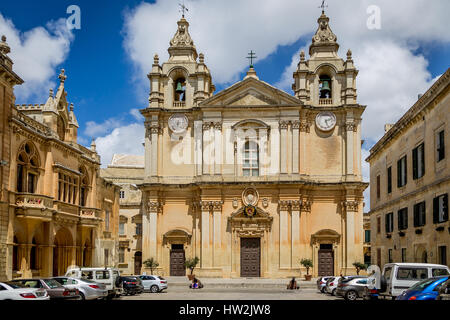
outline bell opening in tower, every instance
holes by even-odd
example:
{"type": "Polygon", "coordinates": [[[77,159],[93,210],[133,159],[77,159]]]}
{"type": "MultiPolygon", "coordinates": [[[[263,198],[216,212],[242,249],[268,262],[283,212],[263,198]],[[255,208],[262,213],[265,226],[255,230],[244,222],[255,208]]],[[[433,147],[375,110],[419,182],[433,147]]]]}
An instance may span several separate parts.
{"type": "Polygon", "coordinates": [[[331,99],[332,95],[330,94],[332,93],[331,86],[331,78],[327,75],[322,75],[321,77],[320,75],[319,86],[319,98],[322,99],[331,99]]]}
{"type": "Polygon", "coordinates": [[[186,82],[185,78],[178,78],[174,83],[174,93],[175,101],[180,102],[185,102],[185,98],[186,82]]]}

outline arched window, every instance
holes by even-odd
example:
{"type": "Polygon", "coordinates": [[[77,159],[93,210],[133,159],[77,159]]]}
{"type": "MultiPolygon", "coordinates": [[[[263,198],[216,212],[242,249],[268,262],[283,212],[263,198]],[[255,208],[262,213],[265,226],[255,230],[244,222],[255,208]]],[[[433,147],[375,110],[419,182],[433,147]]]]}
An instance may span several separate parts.
{"type": "Polygon", "coordinates": [[[88,191],[89,185],[89,179],[87,171],[85,167],[80,167],[79,170],[80,174],[81,172],[80,181],[80,206],[86,206],[87,202],[88,191]]]}
{"type": "Polygon", "coordinates": [[[332,85],[331,78],[327,75],[321,75],[319,81],[319,98],[322,99],[331,99],[332,97],[332,85]]]}
{"type": "Polygon", "coordinates": [[[31,143],[27,142],[19,149],[17,160],[17,191],[22,192],[35,193],[36,191],[37,183],[39,175],[39,157],[38,153],[36,149],[31,143]]]}
{"type": "Polygon", "coordinates": [[[247,141],[244,146],[243,165],[243,175],[246,176],[259,176],[259,148],[258,144],[254,141],[247,141]]]}
{"type": "Polygon", "coordinates": [[[174,101],[177,102],[185,102],[186,82],[185,78],[180,77],[175,81],[174,82],[174,101]]]}

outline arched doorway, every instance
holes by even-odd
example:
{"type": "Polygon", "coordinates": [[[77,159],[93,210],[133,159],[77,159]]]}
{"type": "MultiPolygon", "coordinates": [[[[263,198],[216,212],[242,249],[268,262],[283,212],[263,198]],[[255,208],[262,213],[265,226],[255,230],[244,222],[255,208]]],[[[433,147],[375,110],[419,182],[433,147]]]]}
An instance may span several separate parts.
{"type": "Polygon", "coordinates": [[[134,258],[134,273],[135,275],[139,275],[141,273],[142,263],[142,252],[138,251],[136,251],[134,258]]]}
{"type": "Polygon", "coordinates": [[[72,263],[73,240],[70,231],[65,228],[60,228],[55,236],[53,252],[53,276],[60,276],[64,275],[69,265],[73,264],[72,263]]]}
{"type": "Polygon", "coordinates": [[[319,276],[327,276],[334,275],[336,271],[337,267],[336,258],[338,257],[337,252],[337,246],[340,241],[340,234],[334,230],[328,229],[324,229],[317,232],[311,236],[311,243],[313,246],[313,251],[314,259],[313,264],[314,272],[319,276]]]}

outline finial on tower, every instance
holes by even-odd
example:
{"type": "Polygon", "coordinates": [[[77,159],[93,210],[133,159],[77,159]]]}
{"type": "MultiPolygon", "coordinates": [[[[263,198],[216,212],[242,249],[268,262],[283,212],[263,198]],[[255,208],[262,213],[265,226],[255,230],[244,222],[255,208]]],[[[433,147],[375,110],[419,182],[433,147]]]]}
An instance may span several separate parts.
{"type": "Polygon", "coordinates": [[[9,52],[10,54],[10,48],[6,42],[6,36],[4,35],[3,34],[1,38],[0,49],[0,53],[7,55],[9,52]]]}
{"type": "Polygon", "coordinates": [[[347,52],[347,60],[352,60],[352,51],[349,49],[347,52]]]}
{"type": "Polygon", "coordinates": [[[182,5],[180,2],[179,4],[180,8],[180,12],[182,12],[182,18],[184,18],[186,10],[187,12],[188,10],[189,9],[185,6],[184,1],[183,1],[182,5]]]}
{"type": "Polygon", "coordinates": [[[94,137],[91,142],[91,146],[90,147],[91,151],[96,152],[96,145],[94,137]]]}
{"type": "Polygon", "coordinates": [[[54,93],[52,88],[50,88],[49,91],[49,97],[52,98],[53,98],[53,95],[54,93]]]}
{"type": "Polygon", "coordinates": [[[204,55],[205,54],[201,53],[199,55],[199,63],[203,64],[204,62],[204,55]]]}
{"type": "Polygon", "coordinates": [[[300,61],[303,62],[305,61],[305,54],[304,50],[301,50],[300,55],[300,61]]]}
{"type": "Polygon", "coordinates": [[[159,65],[159,58],[158,54],[155,54],[154,57],[154,65],[159,65]]]}
{"type": "Polygon", "coordinates": [[[70,111],[73,112],[74,110],[74,105],[72,102],[70,105],[70,111]]]}
{"type": "Polygon", "coordinates": [[[65,81],[67,77],[65,74],[65,70],[63,69],[61,69],[60,75],[57,77],[60,79],[60,83],[63,84],[65,81]]]}
{"type": "Polygon", "coordinates": [[[322,0],[322,2],[321,6],[318,7],[321,8],[322,8],[322,14],[326,13],[325,12],[325,8],[326,8],[329,6],[325,4],[325,0],[322,0]]]}

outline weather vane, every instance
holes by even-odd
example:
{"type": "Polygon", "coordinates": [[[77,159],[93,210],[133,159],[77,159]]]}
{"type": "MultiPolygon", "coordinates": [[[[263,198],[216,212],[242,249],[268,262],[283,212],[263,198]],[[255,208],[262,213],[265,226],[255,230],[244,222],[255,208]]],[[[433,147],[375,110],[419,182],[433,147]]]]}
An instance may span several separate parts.
{"type": "Polygon", "coordinates": [[[253,68],[253,60],[257,58],[255,55],[255,53],[251,50],[249,54],[248,52],[249,56],[246,58],[250,60],[250,68],[253,68]]]}
{"type": "Polygon", "coordinates": [[[325,11],[325,8],[329,7],[327,6],[329,5],[325,5],[325,0],[322,0],[322,2],[321,6],[318,7],[321,8],[322,8],[322,13],[326,12],[325,11]]]}
{"type": "Polygon", "coordinates": [[[182,12],[182,17],[184,18],[186,10],[187,12],[188,10],[189,9],[185,6],[184,1],[183,1],[182,5],[180,2],[179,4],[180,8],[180,12],[182,12]]]}

